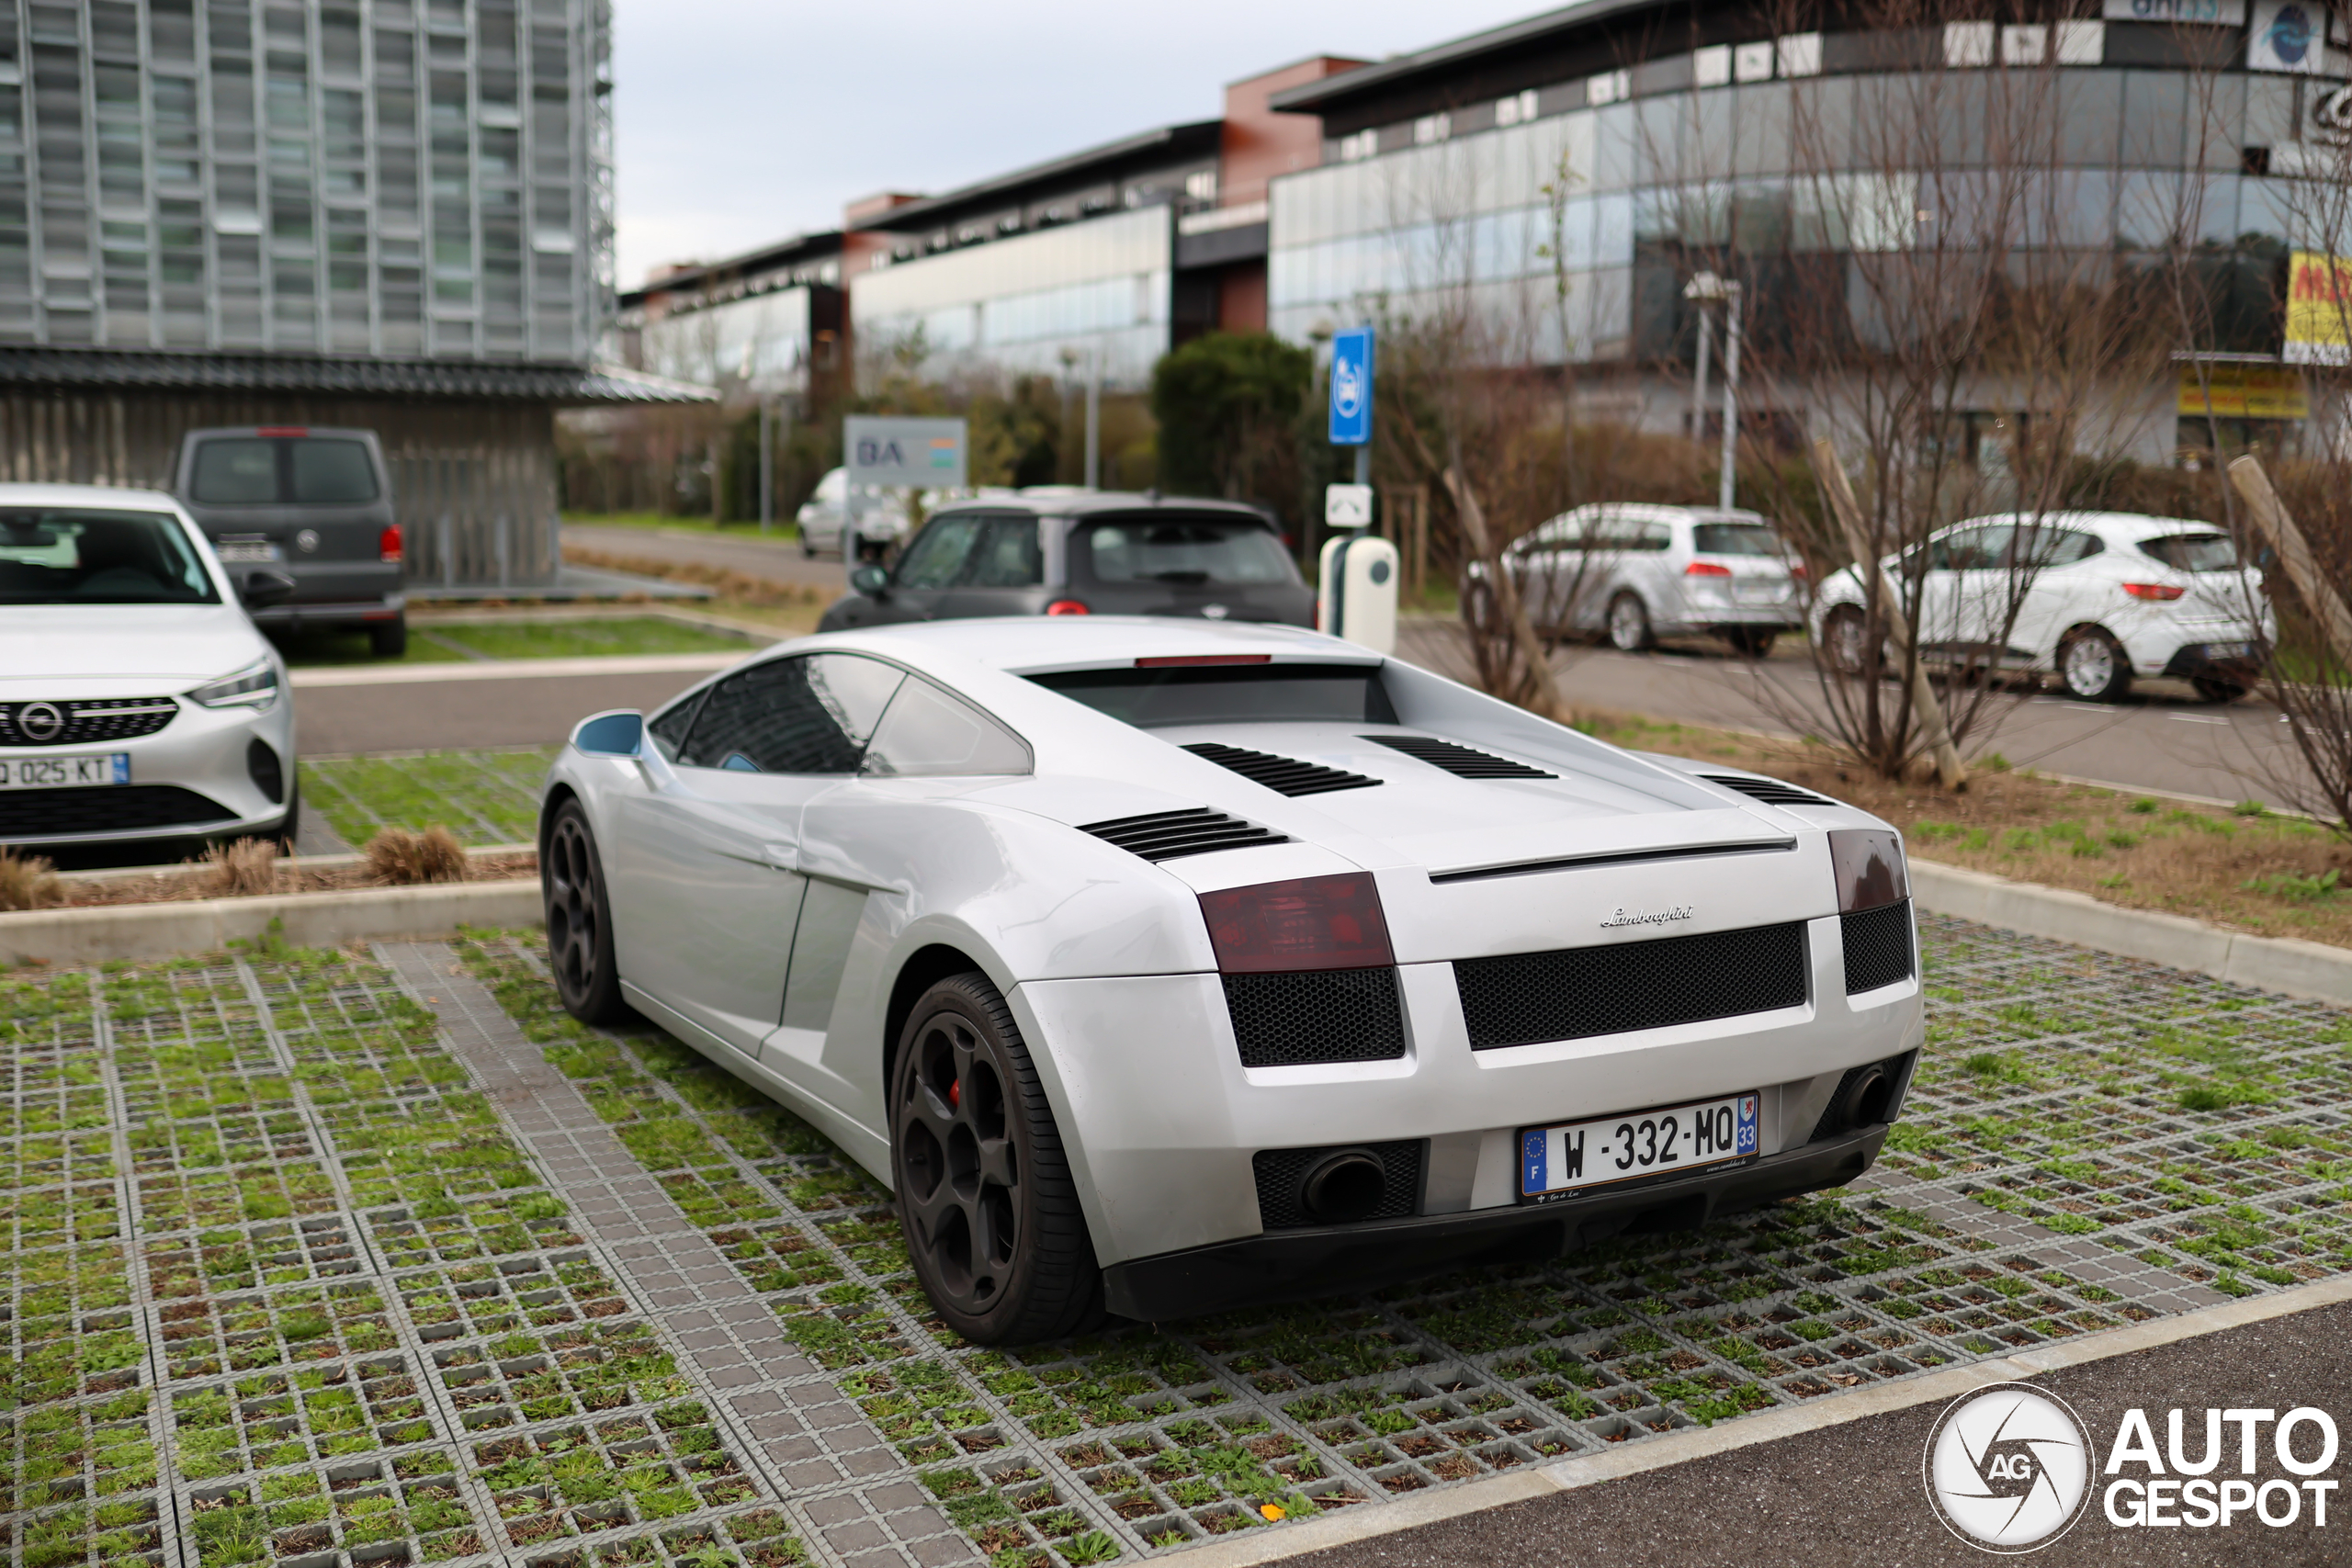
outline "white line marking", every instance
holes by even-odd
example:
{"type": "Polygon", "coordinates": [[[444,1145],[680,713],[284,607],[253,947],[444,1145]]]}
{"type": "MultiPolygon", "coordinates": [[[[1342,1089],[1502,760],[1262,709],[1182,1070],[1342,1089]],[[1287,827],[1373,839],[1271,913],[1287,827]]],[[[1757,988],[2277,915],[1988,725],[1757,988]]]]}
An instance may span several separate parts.
{"type": "Polygon", "coordinates": [[[2174,714],[2167,716],[2176,721],[2214,725],[2228,725],[2231,721],[2225,718],[2181,714],[2174,714]]]}

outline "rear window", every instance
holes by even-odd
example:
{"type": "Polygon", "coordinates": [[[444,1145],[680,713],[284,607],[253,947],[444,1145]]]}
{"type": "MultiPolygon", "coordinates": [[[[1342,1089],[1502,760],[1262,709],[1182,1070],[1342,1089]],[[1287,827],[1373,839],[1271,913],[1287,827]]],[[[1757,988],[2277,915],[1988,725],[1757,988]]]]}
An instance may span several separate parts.
{"type": "Polygon", "coordinates": [[[1239,722],[1319,722],[1395,724],[1398,722],[1376,666],[1271,664],[1204,667],[1121,668],[1042,673],[1028,678],[1106,715],[1141,728],[1239,722]]]}
{"type": "Polygon", "coordinates": [[[2193,572],[2217,572],[2237,570],[2241,565],[2234,543],[2228,536],[2217,534],[2171,536],[2143,540],[2138,546],[2143,553],[2172,568],[2193,572]]]}
{"type": "Polygon", "coordinates": [[[334,437],[236,437],[208,440],[198,446],[190,485],[190,499],[198,503],[222,505],[298,504],[358,504],[376,501],[379,493],[373,465],[363,442],[334,437]]]}
{"type": "Polygon", "coordinates": [[[1075,534],[1073,553],[1080,570],[1093,581],[1105,584],[1156,582],[1173,584],[1272,584],[1296,581],[1296,573],[1279,536],[1262,525],[1250,520],[1214,516],[1153,515],[1101,520],[1084,525],[1075,534]]]}
{"type": "Polygon", "coordinates": [[[1693,526],[1694,551],[1700,554],[1779,558],[1785,553],[1781,541],[1770,528],[1756,525],[1734,524],[1698,524],[1693,526]]]}

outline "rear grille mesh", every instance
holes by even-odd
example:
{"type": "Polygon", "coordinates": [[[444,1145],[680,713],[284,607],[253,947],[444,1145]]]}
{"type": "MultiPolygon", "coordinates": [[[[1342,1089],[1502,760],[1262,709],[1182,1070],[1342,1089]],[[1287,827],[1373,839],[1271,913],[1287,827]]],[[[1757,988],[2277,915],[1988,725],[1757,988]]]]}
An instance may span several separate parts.
{"type": "Polygon", "coordinates": [[[1360,1147],[1382,1162],[1385,1176],[1382,1200],[1365,1220],[1408,1217],[1418,1209],[1423,1143],[1419,1139],[1363,1145],[1333,1145],[1307,1148],[1261,1151],[1253,1156],[1253,1170],[1262,1225],[1267,1230],[1295,1228],[1318,1224],[1301,1208],[1300,1191],[1306,1174],[1323,1159],[1343,1149],[1360,1147]]]}
{"type": "Polygon", "coordinates": [[[232,819],[233,814],[210,799],[186,788],[165,785],[121,785],[0,792],[0,841],[46,835],[110,833],[177,826],[193,826],[232,819]]]}
{"type": "Polygon", "coordinates": [[[1152,862],[1229,849],[1290,842],[1286,835],[1203,807],[1111,819],[1079,826],[1080,829],[1152,862]]]}
{"type": "Polygon", "coordinates": [[[62,700],[48,704],[24,703],[0,705],[0,746],[25,747],[81,745],[141,737],[158,731],[169,724],[179,711],[177,703],[169,696],[106,699],[62,700]],[[23,708],[37,706],[52,708],[64,724],[57,733],[36,738],[20,728],[17,716],[23,708]]]}
{"type": "Polygon", "coordinates": [[[1732,775],[1701,774],[1704,781],[1738,792],[1764,803],[1776,805],[1834,806],[1838,803],[1821,795],[1776,780],[1732,775]]]}
{"type": "Polygon", "coordinates": [[[1627,1032],[1804,1005],[1807,998],[1805,923],[1798,921],[1770,927],[1454,962],[1455,978],[1474,1050],[1627,1032]]]}
{"type": "Polygon", "coordinates": [[[1222,976],[1242,1065],[1255,1068],[1393,1059],[1405,1055],[1405,1041],[1396,970],[1386,967],[1263,975],[1241,974],[1222,976]]]}
{"type": "Polygon", "coordinates": [[[1843,915],[1840,919],[1844,959],[1845,990],[1849,996],[1909,979],[1914,973],[1910,903],[1907,899],[1872,910],[1843,915]]]}
{"type": "Polygon", "coordinates": [[[1203,742],[1186,745],[1182,749],[1227,768],[1283,795],[1295,797],[1380,785],[1383,780],[1314,763],[1214,742],[1203,742]]]}
{"type": "Polygon", "coordinates": [[[1370,735],[1362,737],[1461,777],[1473,779],[1555,778],[1558,775],[1520,762],[1435,738],[1411,735],[1370,735]]]}

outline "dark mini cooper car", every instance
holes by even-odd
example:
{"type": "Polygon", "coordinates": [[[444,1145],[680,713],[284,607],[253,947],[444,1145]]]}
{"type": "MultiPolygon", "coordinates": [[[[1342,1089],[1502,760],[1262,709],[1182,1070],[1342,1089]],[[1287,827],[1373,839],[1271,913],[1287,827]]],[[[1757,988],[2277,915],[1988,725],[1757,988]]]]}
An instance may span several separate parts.
{"type": "Polygon", "coordinates": [[[1261,512],[1237,502],[1085,491],[987,498],[945,507],[933,515],[903,550],[894,568],[859,566],[849,575],[853,592],[829,608],[819,629],[827,631],[914,621],[1006,615],[1110,614],[1170,615],[1313,626],[1316,604],[1283,538],[1261,512]]]}
{"type": "Polygon", "coordinates": [[[301,627],[366,630],[378,657],[397,657],[405,650],[402,540],[380,446],[371,430],[264,426],[193,430],[183,438],[174,490],[184,507],[214,545],[215,552],[242,592],[247,577],[257,570],[290,578],[294,592],[253,614],[264,629],[276,633],[301,627]]]}

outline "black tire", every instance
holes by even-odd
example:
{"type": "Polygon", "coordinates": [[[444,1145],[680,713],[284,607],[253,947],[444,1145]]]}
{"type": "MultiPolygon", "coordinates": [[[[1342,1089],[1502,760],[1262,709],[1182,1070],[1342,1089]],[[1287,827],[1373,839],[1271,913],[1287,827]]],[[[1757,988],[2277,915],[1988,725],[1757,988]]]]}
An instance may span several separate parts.
{"type": "Polygon", "coordinates": [[[1611,601],[1607,613],[1606,633],[1610,645],[1620,652],[1630,653],[1645,651],[1656,647],[1656,638],[1645,605],[1637,594],[1622,592],[1611,601]]]}
{"type": "Polygon", "coordinates": [[[393,659],[404,656],[408,643],[408,628],[403,615],[388,623],[376,623],[368,626],[368,630],[372,656],[380,659],[393,659]]]}
{"type": "Polygon", "coordinates": [[[285,816],[274,836],[283,854],[291,856],[297,852],[297,840],[300,828],[300,784],[298,775],[291,785],[285,816]]]}
{"type": "Polygon", "coordinates": [[[1870,657],[1863,645],[1867,635],[1867,618],[1860,607],[1842,604],[1830,612],[1824,624],[1823,643],[1832,668],[1841,676],[1858,679],[1872,672],[1881,660],[1870,657]]]}
{"type": "Polygon", "coordinates": [[[1725,629],[1722,635],[1736,653],[1747,658],[1761,659],[1768,656],[1779,635],[1779,628],[1767,626],[1736,626],[1725,629]]]}
{"type": "Polygon", "coordinates": [[[2208,702],[2222,705],[2233,703],[2245,697],[2252,688],[2247,684],[2237,681],[2211,676],[2192,677],[2191,684],[2200,698],[2208,702]]]}
{"type": "Polygon", "coordinates": [[[624,1021],[632,1015],[620,991],[611,932],[610,908],[596,845],[583,809],[573,800],[560,807],[547,835],[540,863],[550,964],[561,1002],[569,1012],[584,1023],[600,1026],[624,1021]]]}
{"type": "Polygon", "coordinates": [[[2131,688],[2132,671],[2128,657],[2112,635],[2095,626],[2069,633],[2058,649],[2056,662],[2061,683],[2067,694],[2080,701],[2111,703],[2121,702],[2131,688]]]}
{"type": "Polygon", "coordinates": [[[986,976],[972,971],[940,981],[924,993],[910,1014],[892,1068],[889,1107],[893,1175],[901,1222],[917,1277],[948,1327],[977,1344],[1015,1344],[1061,1337],[1091,1327],[1102,1317],[1101,1272],[1050,1107],[1010,1010],[986,976]]]}
{"type": "Polygon", "coordinates": [[[799,541],[800,552],[805,558],[814,558],[818,552],[805,526],[800,531],[799,541]]]}

